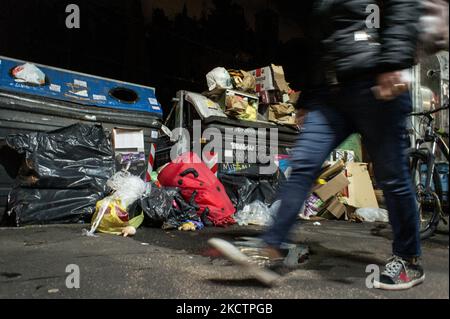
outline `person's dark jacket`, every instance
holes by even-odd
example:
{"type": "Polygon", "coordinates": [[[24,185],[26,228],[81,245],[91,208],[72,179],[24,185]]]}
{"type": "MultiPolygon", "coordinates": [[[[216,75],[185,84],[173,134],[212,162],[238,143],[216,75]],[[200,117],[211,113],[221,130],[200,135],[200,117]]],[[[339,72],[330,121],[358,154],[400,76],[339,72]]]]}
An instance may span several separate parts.
{"type": "Polygon", "coordinates": [[[308,45],[308,52],[304,67],[307,71],[306,87],[317,87],[335,81],[341,82],[374,76],[381,73],[406,69],[414,65],[416,56],[416,49],[418,37],[418,24],[422,9],[419,0],[316,0],[311,3],[309,19],[305,28],[308,45]],[[371,5],[378,5],[381,10],[380,16],[381,28],[368,28],[366,21],[370,14],[366,9],[371,5]]]}

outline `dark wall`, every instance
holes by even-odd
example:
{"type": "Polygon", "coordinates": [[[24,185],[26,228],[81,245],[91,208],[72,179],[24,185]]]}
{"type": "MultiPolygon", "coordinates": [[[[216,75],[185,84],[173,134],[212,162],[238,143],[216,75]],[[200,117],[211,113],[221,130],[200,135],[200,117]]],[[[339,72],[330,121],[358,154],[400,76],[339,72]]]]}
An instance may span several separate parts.
{"type": "Polygon", "coordinates": [[[299,34],[292,34],[289,41],[281,42],[280,37],[280,23],[282,19],[303,20],[300,1],[262,1],[261,7],[248,9],[247,1],[211,0],[211,10],[205,10],[201,17],[195,18],[191,17],[186,7],[181,9],[178,15],[169,18],[163,8],[153,10],[149,16],[144,17],[140,0],[2,0],[0,12],[0,55],[21,59],[82,72],[156,87],[158,97],[166,110],[170,107],[170,100],[178,89],[201,91],[206,89],[205,74],[215,67],[251,69],[272,63],[281,64],[285,67],[287,78],[293,88],[301,89],[302,71],[297,65],[306,49],[299,34]],[[81,29],[67,29],[65,25],[66,16],[65,7],[71,3],[79,4],[81,12],[81,29]],[[255,26],[250,26],[247,20],[248,15],[255,16],[255,26]]]}

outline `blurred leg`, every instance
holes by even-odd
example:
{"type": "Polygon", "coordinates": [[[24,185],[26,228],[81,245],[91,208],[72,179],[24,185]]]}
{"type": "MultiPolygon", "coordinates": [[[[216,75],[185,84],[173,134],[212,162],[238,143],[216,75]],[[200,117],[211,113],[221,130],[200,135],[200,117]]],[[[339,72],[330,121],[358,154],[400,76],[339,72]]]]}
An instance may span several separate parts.
{"type": "Polygon", "coordinates": [[[405,94],[395,100],[388,102],[375,101],[360,108],[354,118],[358,129],[362,134],[365,145],[374,164],[375,173],[377,182],[384,192],[390,219],[394,234],[393,251],[394,255],[404,258],[417,257],[421,255],[418,212],[414,194],[407,155],[408,140],[405,136],[407,115],[413,109],[409,95],[405,94]]]}
{"type": "Polygon", "coordinates": [[[302,132],[299,136],[295,147],[291,156],[292,172],[288,181],[281,187],[278,198],[282,203],[275,217],[275,222],[266,232],[263,236],[263,240],[270,246],[278,247],[287,240],[289,233],[294,225],[304,202],[312,188],[314,182],[321,170],[323,163],[334,149],[351,133],[346,120],[340,113],[333,108],[320,103],[309,107],[310,111],[306,117],[302,132]]]}

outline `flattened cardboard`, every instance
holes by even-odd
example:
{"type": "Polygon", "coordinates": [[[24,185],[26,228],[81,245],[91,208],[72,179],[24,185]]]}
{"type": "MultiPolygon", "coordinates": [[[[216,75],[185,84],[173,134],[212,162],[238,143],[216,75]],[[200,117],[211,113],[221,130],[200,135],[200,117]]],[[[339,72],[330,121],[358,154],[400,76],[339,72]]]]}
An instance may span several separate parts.
{"type": "Polygon", "coordinates": [[[274,81],[277,88],[284,93],[289,93],[291,90],[288,84],[285,79],[285,74],[282,66],[277,66],[273,64],[271,66],[273,73],[274,81]]]}
{"type": "Polygon", "coordinates": [[[345,173],[341,173],[331,180],[326,184],[315,189],[314,192],[322,201],[326,202],[334,196],[341,192],[342,191],[349,185],[349,181],[345,175],[345,173]]]}
{"type": "Polygon", "coordinates": [[[357,208],[380,208],[376,197],[371,179],[369,175],[368,169],[368,165],[364,163],[348,163],[346,167],[347,175],[348,180],[350,183],[348,187],[348,196],[346,199],[348,205],[357,208]]]}
{"type": "Polygon", "coordinates": [[[341,160],[340,160],[331,166],[323,170],[320,176],[319,175],[319,179],[323,179],[325,180],[337,173],[341,171],[345,168],[345,163],[341,160]]]}
{"type": "Polygon", "coordinates": [[[345,205],[340,202],[338,198],[334,197],[332,199],[326,208],[326,211],[332,214],[336,219],[341,219],[343,215],[344,216],[346,212],[346,208],[345,205]]]}

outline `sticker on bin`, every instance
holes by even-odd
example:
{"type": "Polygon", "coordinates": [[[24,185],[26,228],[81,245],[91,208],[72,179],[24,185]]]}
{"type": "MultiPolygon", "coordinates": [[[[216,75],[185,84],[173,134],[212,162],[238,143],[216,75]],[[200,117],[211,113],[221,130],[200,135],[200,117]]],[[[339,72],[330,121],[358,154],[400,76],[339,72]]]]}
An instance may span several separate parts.
{"type": "Polygon", "coordinates": [[[54,84],[50,84],[49,89],[54,92],[61,92],[61,86],[59,85],[54,84]]]}
{"type": "Polygon", "coordinates": [[[102,95],[98,95],[94,94],[93,97],[94,100],[99,101],[105,101],[107,100],[106,96],[102,95]]]}
{"type": "Polygon", "coordinates": [[[88,86],[87,82],[85,81],[74,79],[74,84],[81,87],[87,88],[88,86]]]}
{"type": "Polygon", "coordinates": [[[160,107],[158,102],[157,99],[153,98],[148,98],[148,100],[153,110],[160,111],[161,109],[161,107],[160,107]]]}

